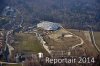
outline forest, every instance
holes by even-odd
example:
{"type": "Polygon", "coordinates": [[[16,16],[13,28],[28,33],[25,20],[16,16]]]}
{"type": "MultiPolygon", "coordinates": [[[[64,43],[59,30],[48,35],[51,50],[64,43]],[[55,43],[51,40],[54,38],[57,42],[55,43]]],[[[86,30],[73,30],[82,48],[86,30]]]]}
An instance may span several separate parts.
{"type": "Polygon", "coordinates": [[[82,29],[87,29],[89,24],[90,25],[90,27],[91,25],[94,30],[98,30],[98,31],[100,30],[99,26],[100,26],[100,0],[0,0],[0,10],[1,14],[4,7],[9,5],[10,6],[14,8],[19,10],[24,17],[24,23],[34,24],[42,20],[56,22],[63,24],[66,28],[79,29],[79,28],[82,29]]]}

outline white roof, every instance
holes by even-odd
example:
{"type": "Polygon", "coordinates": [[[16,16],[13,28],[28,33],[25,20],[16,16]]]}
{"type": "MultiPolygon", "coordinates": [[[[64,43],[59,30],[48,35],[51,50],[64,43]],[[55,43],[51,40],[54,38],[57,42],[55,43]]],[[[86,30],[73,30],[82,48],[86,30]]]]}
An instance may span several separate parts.
{"type": "Polygon", "coordinates": [[[37,27],[43,28],[45,30],[56,30],[61,27],[60,24],[47,21],[44,21],[42,22],[38,24],[37,23],[37,27]]]}
{"type": "Polygon", "coordinates": [[[64,35],[64,37],[73,37],[73,35],[64,35]]]}

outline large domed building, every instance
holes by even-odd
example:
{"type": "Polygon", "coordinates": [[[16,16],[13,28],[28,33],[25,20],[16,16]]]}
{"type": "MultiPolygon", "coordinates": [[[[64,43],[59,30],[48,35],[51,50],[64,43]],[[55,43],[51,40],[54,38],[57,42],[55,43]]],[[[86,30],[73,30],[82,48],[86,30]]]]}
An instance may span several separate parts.
{"type": "Polygon", "coordinates": [[[38,26],[36,27],[41,28],[45,30],[57,30],[62,27],[61,26],[60,24],[47,21],[43,21],[40,23],[36,25],[38,26]]]}

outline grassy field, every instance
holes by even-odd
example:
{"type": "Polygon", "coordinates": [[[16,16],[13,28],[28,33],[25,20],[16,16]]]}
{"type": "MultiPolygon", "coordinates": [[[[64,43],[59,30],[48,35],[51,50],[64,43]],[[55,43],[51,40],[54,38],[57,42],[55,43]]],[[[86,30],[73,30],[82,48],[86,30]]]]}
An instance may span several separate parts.
{"type": "Polygon", "coordinates": [[[10,65],[6,64],[1,65],[4,66],[23,66],[20,64],[15,64],[17,65],[11,64],[13,65],[9,64],[10,65]]]}
{"type": "MultiPolygon", "coordinates": [[[[98,53],[96,49],[90,41],[88,40],[87,39],[85,35],[83,30],[79,30],[81,31],[74,29],[68,29],[66,30],[70,31],[78,36],[80,36],[84,41],[84,45],[81,47],[85,48],[86,52],[87,55],[90,56],[94,56],[95,57],[98,53]],[[90,49],[89,50],[89,48],[90,48],[90,49]]],[[[100,36],[100,33],[97,34],[100,36]]],[[[99,40],[95,42],[97,42],[100,40],[98,39],[99,40]]]]}
{"type": "MultiPolygon", "coordinates": [[[[99,48],[100,46],[100,32],[94,32],[94,35],[96,43],[98,46],[99,48]]],[[[82,33],[82,32],[79,33],[77,29],[76,33],[74,30],[73,34],[74,32],[75,34],[80,36],[84,39],[85,39],[83,34],[82,33]]],[[[71,31],[73,31],[72,29],[71,31]]]]}
{"type": "MultiPolygon", "coordinates": [[[[14,53],[19,52],[17,53],[23,52],[21,53],[29,54],[36,53],[37,54],[39,52],[43,52],[44,54],[44,55],[48,56],[48,54],[44,48],[42,46],[40,42],[35,35],[36,34],[30,34],[20,33],[16,33],[15,36],[15,44],[11,45],[15,48],[14,53]]],[[[13,64],[11,65],[9,64],[10,65],[6,64],[8,65],[4,64],[1,66],[23,66],[20,64],[13,64]]]]}
{"type": "Polygon", "coordinates": [[[100,49],[100,32],[94,32],[95,39],[96,43],[100,49]]]}
{"type": "Polygon", "coordinates": [[[28,34],[20,33],[16,33],[16,43],[14,45],[15,51],[18,52],[31,53],[35,53],[42,52],[46,54],[47,54],[46,50],[43,48],[39,41],[35,36],[34,34],[28,34]]]}

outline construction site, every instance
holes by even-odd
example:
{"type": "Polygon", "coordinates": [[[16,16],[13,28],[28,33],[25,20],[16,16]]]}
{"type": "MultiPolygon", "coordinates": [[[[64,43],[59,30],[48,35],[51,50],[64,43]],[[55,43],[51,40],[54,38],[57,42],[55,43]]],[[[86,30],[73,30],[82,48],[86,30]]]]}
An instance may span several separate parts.
{"type": "Polygon", "coordinates": [[[50,30],[52,29],[48,30],[45,30],[49,28],[44,29],[42,28],[38,28],[36,34],[37,32],[37,35],[44,48],[49,52],[52,57],[59,57],[74,56],[78,56],[76,57],[81,56],[85,56],[90,55],[95,56],[97,52],[96,51],[96,50],[93,46],[92,44],[86,36],[85,33],[85,31],[73,30],[68,29],[68,30],[60,26],[61,27],[57,30],[54,29],[50,30]],[[87,49],[90,48],[92,49],[87,49]]]}

